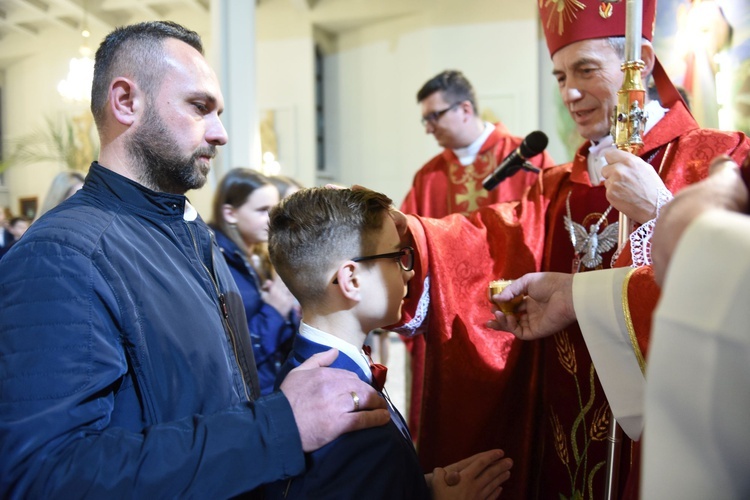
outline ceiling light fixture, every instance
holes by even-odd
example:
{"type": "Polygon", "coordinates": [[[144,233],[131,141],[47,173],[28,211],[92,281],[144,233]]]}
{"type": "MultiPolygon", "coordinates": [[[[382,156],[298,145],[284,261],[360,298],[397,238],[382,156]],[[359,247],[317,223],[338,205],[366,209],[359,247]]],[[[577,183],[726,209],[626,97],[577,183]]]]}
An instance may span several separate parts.
{"type": "Polygon", "coordinates": [[[58,84],[57,89],[59,93],[64,99],[76,102],[89,102],[90,100],[94,68],[94,62],[88,40],[90,36],[87,23],[87,0],[83,1],[83,18],[81,28],[82,43],[79,49],[80,56],[71,58],[67,77],[58,84]]]}

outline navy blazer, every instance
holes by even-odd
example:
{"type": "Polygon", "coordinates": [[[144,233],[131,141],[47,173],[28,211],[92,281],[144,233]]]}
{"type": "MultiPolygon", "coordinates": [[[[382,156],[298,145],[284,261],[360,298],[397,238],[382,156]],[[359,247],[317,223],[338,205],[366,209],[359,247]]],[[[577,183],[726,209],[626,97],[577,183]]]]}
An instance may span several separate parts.
{"type": "MultiPolygon", "coordinates": [[[[353,432],[345,434],[317,451],[306,454],[306,471],[303,475],[268,485],[265,496],[270,499],[282,498],[369,499],[429,499],[430,495],[413,444],[399,429],[392,419],[387,425],[353,432]]],[[[289,372],[316,353],[327,351],[330,347],[315,343],[298,335],[295,338],[292,352],[282,368],[277,379],[277,388],[289,372]]],[[[368,382],[368,378],[356,362],[341,352],[331,366],[353,372],[363,381],[368,382]]],[[[401,418],[397,411],[393,418],[401,418]]]]}

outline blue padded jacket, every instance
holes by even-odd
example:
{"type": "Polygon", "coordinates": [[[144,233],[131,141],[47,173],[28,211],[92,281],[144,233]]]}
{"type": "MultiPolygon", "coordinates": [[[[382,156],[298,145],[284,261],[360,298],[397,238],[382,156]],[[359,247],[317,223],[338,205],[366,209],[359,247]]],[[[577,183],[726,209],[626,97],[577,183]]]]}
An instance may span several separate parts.
{"type": "Polygon", "coordinates": [[[77,497],[186,497],[225,498],[253,489],[258,485],[302,472],[305,463],[299,436],[288,400],[279,392],[256,400],[257,379],[243,307],[234,282],[206,224],[201,220],[184,221],[185,196],[154,192],[94,163],[81,191],[36,222],[0,263],[0,497],[68,498],[77,497]]]}

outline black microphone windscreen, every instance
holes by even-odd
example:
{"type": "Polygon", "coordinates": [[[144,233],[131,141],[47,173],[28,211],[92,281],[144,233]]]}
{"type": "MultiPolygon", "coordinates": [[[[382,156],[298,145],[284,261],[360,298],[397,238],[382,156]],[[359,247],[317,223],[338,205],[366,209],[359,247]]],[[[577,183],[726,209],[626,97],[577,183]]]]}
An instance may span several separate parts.
{"type": "Polygon", "coordinates": [[[544,132],[540,131],[535,131],[528,134],[524,139],[519,147],[520,153],[523,158],[527,159],[541,153],[548,146],[548,138],[544,132]]]}

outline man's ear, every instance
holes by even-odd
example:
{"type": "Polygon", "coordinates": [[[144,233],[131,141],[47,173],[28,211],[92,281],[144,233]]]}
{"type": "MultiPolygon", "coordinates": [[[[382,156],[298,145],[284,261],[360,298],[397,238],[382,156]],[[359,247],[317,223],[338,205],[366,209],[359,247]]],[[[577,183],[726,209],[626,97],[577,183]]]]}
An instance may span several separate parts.
{"type": "Polygon", "coordinates": [[[237,224],[236,210],[232,205],[228,204],[224,204],[222,207],[222,214],[224,219],[230,224],[237,224]]]}
{"type": "Polygon", "coordinates": [[[641,60],[644,62],[645,66],[644,70],[641,72],[644,78],[650,75],[653,71],[654,66],[655,62],[655,55],[653,47],[650,42],[644,39],[641,46],[641,60]]]}
{"type": "Polygon", "coordinates": [[[360,300],[360,290],[359,265],[352,261],[347,261],[341,265],[338,269],[334,283],[345,297],[356,302],[360,300]]]}
{"type": "Polygon", "coordinates": [[[136,84],[129,79],[121,77],[114,80],[111,85],[109,91],[109,99],[108,103],[116,120],[123,125],[132,125],[135,121],[137,114],[141,112],[143,101],[142,94],[136,84]]]}

